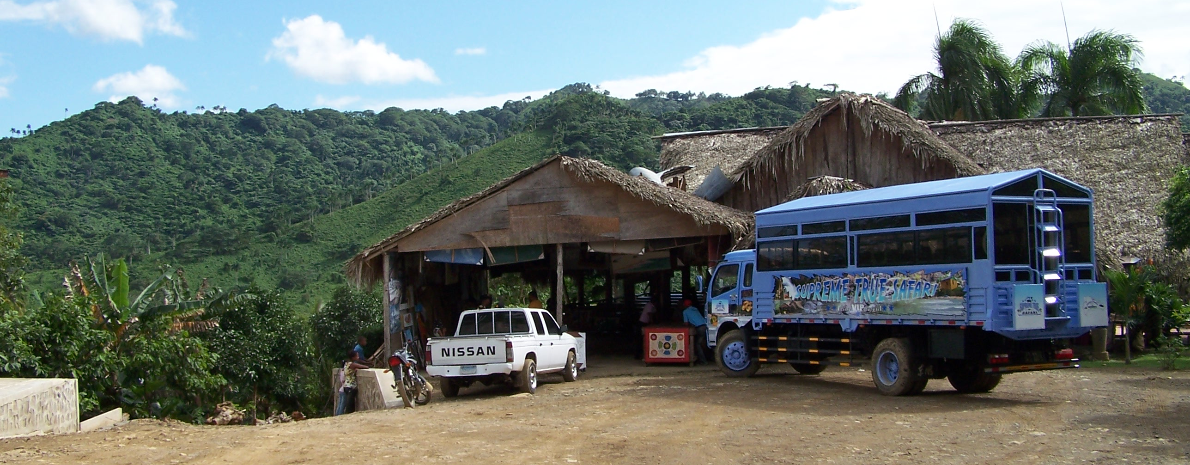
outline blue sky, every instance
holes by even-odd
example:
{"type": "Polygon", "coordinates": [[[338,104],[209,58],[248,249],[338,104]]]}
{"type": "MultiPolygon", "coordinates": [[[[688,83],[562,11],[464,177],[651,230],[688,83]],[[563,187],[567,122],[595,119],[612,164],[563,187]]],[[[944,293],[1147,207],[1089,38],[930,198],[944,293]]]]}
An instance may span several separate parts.
{"type": "Polygon", "coordinates": [[[1146,51],[1141,69],[1166,77],[1190,75],[1190,3],[1170,0],[1098,1],[1003,0],[996,2],[909,0],[894,2],[882,0],[602,2],[580,5],[569,2],[420,2],[367,0],[339,3],[304,1],[264,2],[137,0],[0,0],[0,127],[38,127],[106,101],[134,94],[167,110],[194,111],[196,106],[257,109],[274,103],[290,109],[330,107],[346,110],[381,109],[391,106],[469,110],[547,92],[573,82],[589,82],[624,98],[649,88],[737,95],[763,85],[785,86],[794,81],[819,86],[830,83],[861,92],[892,91],[911,76],[931,70],[931,45],[939,23],[944,29],[955,16],[980,20],[1012,57],[1036,39],[1065,43],[1061,11],[1064,6],[1072,38],[1097,28],[1135,34],[1146,51]]]}

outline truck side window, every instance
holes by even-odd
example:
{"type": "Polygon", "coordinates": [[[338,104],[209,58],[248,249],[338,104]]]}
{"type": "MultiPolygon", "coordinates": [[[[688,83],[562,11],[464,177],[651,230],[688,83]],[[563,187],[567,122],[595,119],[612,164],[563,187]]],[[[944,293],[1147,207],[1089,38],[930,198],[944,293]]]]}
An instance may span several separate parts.
{"type": "Polygon", "coordinates": [[[493,334],[493,313],[490,312],[476,313],[476,334],[482,335],[487,334],[493,334]]]}
{"type": "Polygon", "coordinates": [[[529,323],[524,312],[522,311],[513,311],[511,314],[511,333],[530,333],[530,328],[529,323]]]}
{"type": "Polygon", "coordinates": [[[475,335],[476,331],[475,314],[468,314],[463,317],[460,323],[457,334],[461,336],[466,335],[475,335]]]}
{"type": "Polygon", "coordinates": [[[716,296],[735,289],[738,279],[739,265],[737,264],[723,266],[717,269],[713,283],[711,295],[716,296]]]}
{"type": "Polygon", "coordinates": [[[541,312],[532,312],[535,326],[536,330],[536,334],[541,335],[545,335],[546,333],[542,321],[541,316],[541,312]]]}
{"type": "Polygon", "coordinates": [[[561,335],[562,332],[559,326],[553,317],[548,313],[542,312],[540,313],[549,335],[561,335]]]}
{"type": "Polygon", "coordinates": [[[748,287],[748,288],[752,287],[753,271],[753,264],[749,263],[745,265],[743,281],[743,287],[748,287]]]}
{"type": "Polygon", "coordinates": [[[497,311],[493,312],[494,318],[494,334],[507,334],[511,332],[510,317],[510,311],[497,311]]]}

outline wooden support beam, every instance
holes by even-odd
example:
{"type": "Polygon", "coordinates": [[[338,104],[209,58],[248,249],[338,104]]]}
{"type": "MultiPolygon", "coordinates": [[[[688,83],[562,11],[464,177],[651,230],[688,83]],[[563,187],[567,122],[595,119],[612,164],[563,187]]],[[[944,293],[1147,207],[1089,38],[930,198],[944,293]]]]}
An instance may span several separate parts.
{"type": "Polygon", "coordinates": [[[384,331],[384,346],[385,350],[383,359],[386,360],[393,353],[392,349],[391,332],[392,325],[391,316],[391,305],[394,305],[390,300],[390,282],[392,279],[392,254],[389,252],[384,252],[382,258],[382,264],[383,279],[382,283],[383,289],[383,310],[382,308],[384,331]]]}
{"type": "Polygon", "coordinates": [[[560,243],[555,246],[556,256],[556,271],[555,308],[556,318],[559,324],[563,324],[563,300],[564,290],[563,267],[563,247],[560,243]]]}

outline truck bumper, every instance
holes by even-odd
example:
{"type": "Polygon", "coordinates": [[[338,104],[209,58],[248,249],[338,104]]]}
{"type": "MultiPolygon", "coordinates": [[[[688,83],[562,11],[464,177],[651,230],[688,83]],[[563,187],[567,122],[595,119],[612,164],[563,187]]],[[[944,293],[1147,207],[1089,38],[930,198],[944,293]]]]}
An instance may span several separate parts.
{"type": "Polygon", "coordinates": [[[1051,370],[1073,368],[1079,368],[1078,359],[1044,363],[1015,365],[999,366],[983,368],[985,373],[1007,373],[1051,370]]]}
{"type": "Polygon", "coordinates": [[[511,363],[502,363],[498,364],[468,365],[427,366],[427,373],[432,376],[443,377],[481,377],[491,375],[508,375],[514,371],[511,363]]]}

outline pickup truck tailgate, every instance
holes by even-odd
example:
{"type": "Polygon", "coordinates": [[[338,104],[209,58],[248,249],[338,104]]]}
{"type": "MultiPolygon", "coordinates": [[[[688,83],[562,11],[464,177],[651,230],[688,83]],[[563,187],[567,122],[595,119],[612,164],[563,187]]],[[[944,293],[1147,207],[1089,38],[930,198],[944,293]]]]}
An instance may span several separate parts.
{"type": "Polygon", "coordinates": [[[454,365],[478,365],[494,363],[503,363],[507,361],[506,344],[506,339],[502,337],[455,337],[431,340],[429,344],[433,365],[445,366],[454,365]]]}

